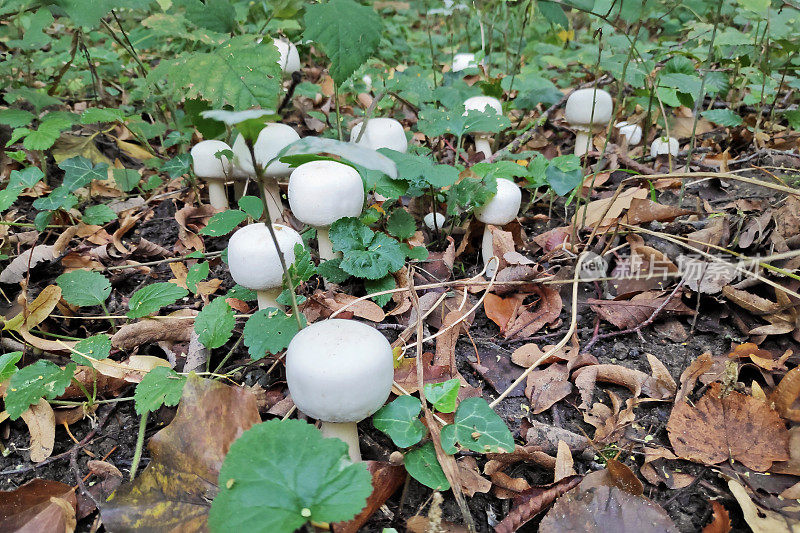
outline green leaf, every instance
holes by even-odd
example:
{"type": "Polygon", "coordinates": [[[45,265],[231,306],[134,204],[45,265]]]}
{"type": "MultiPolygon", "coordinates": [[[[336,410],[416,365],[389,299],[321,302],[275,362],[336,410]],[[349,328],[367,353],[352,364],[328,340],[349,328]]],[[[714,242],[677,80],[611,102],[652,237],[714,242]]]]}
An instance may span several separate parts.
{"type": "Polygon", "coordinates": [[[214,214],[209,221],[208,225],[201,229],[199,233],[202,235],[207,235],[216,237],[226,235],[231,232],[241,223],[246,220],[248,215],[244,211],[236,210],[228,210],[214,214]]]}
{"type": "Polygon", "coordinates": [[[456,409],[456,405],[460,384],[458,379],[453,379],[438,383],[431,383],[425,384],[424,389],[425,396],[428,401],[433,404],[436,410],[443,413],[451,413],[456,409]]]}
{"type": "Polygon", "coordinates": [[[160,168],[160,170],[167,173],[170,178],[176,178],[188,174],[191,168],[191,154],[181,154],[165,162],[160,168]]]}
{"type": "Polygon", "coordinates": [[[255,301],[257,297],[256,291],[246,288],[237,284],[227,292],[225,296],[227,298],[235,298],[246,302],[249,301],[255,301]]]}
{"type": "Polygon", "coordinates": [[[537,7],[546,20],[547,19],[550,24],[561,27],[565,29],[569,29],[569,22],[562,7],[558,4],[546,1],[537,1],[537,7]]]}
{"type": "Polygon", "coordinates": [[[9,187],[15,187],[30,188],[36,185],[44,177],[44,173],[38,167],[30,166],[20,171],[16,170],[12,170],[10,174],[9,187]]]}
{"type": "Polygon", "coordinates": [[[481,453],[493,453],[512,452],[515,448],[513,436],[503,420],[493,411],[486,400],[482,398],[472,397],[462,401],[457,408],[454,420],[455,433],[456,439],[461,446],[470,450],[481,453]]]}
{"type": "Polygon", "coordinates": [[[211,506],[208,521],[210,531],[257,531],[281,533],[290,533],[309,521],[330,523],[349,520],[363,509],[372,490],[371,477],[364,463],[350,464],[347,445],[338,439],[324,439],[319,431],[308,423],[298,420],[272,421],[257,424],[246,431],[232,444],[220,470],[218,485],[220,489],[211,506]]]}
{"type": "Polygon", "coordinates": [[[11,420],[16,420],[31,405],[35,404],[42,398],[50,400],[63,394],[72,379],[76,367],[76,363],[70,363],[63,369],[50,361],[40,360],[19,370],[11,376],[5,399],[5,407],[11,420]]]}
{"type": "Polygon", "coordinates": [[[260,197],[246,195],[248,196],[242,196],[238,201],[238,207],[254,220],[259,220],[263,212],[263,203],[260,197]]]}
{"type": "Polygon", "coordinates": [[[392,235],[402,240],[410,239],[416,233],[416,222],[409,212],[401,207],[392,211],[387,221],[387,231],[392,235]]]}
{"type": "Polygon", "coordinates": [[[0,192],[0,212],[4,211],[11,207],[15,203],[23,189],[19,186],[15,187],[10,186],[0,192]]]}
{"type": "Polygon", "coordinates": [[[24,100],[30,103],[34,108],[37,113],[45,107],[61,103],[59,99],[48,95],[43,91],[34,89],[27,87],[19,87],[15,89],[6,90],[4,97],[7,103],[12,103],[18,100],[24,100]]]}
{"type": "Polygon", "coordinates": [[[92,180],[105,180],[107,177],[108,164],[104,163],[93,165],[91,161],[81,156],[76,156],[61,162],[58,166],[65,172],[62,187],[66,188],[69,192],[73,192],[79,188],[84,187],[90,184],[92,180]]]}
{"type": "Polygon", "coordinates": [[[420,400],[412,396],[404,395],[387,404],[373,414],[372,420],[375,428],[388,435],[396,446],[403,448],[409,447],[421,441],[427,430],[420,420],[419,415],[421,408],[420,400]]]}
{"type": "Polygon", "coordinates": [[[730,109],[713,109],[701,113],[702,116],[711,122],[718,124],[725,127],[733,127],[740,126],[743,122],[742,117],[730,109]]]}
{"type": "Polygon", "coordinates": [[[80,341],[75,346],[75,351],[71,353],[71,359],[78,364],[93,367],[93,362],[90,358],[97,360],[108,359],[112,345],[110,337],[104,334],[99,334],[80,341]]]}
{"type": "Polygon", "coordinates": [[[471,210],[484,204],[497,193],[497,184],[496,180],[493,176],[489,176],[481,179],[466,177],[449,189],[447,193],[447,212],[450,216],[458,214],[459,208],[466,210],[471,210]]]}
{"type": "MultiPolygon", "coordinates": [[[[390,273],[382,278],[375,280],[365,280],[364,283],[365,290],[370,294],[396,288],[396,282],[394,277],[390,273]]],[[[383,307],[391,300],[392,294],[383,294],[383,295],[371,297],[379,306],[383,307]]]]}
{"type": "Polygon", "coordinates": [[[513,161],[500,161],[492,163],[478,162],[469,169],[479,177],[484,178],[488,176],[492,176],[498,178],[513,180],[513,178],[527,176],[528,170],[523,166],[513,161]]]}
{"type": "Polygon", "coordinates": [[[111,285],[107,278],[100,273],[81,269],[65,273],[56,278],[56,282],[62,291],[62,298],[69,304],[81,307],[93,306],[103,304],[110,294],[111,290],[111,285]]]}
{"type": "Polygon", "coordinates": [[[78,203],[78,199],[64,186],[60,186],[55,189],[46,197],[37,198],[32,204],[35,209],[53,211],[59,209],[69,210],[78,203]]]}
{"type": "MultiPolygon", "coordinates": [[[[397,168],[393,161],[385,155],[363,146],[328,138],[308,136],[300,139],[282,149],[275,158],[285,162],[284,157],[304,155],[315,155],[325,153],[340,156],[345,164],[349,163],[369,169],[381,172],[392,178],[397,178],[397,168]]],[[[319,157],[318,159],[331,159],[328,157],[319,157]]]]}
{"type": "Polygon", "coordinates": [[[789,123],[789,127],[794,130],[800,131],[800,110],[791,110],[785,112],[784,115],[789,123]]]}
{"type": "Polygon", "coordinates": [[[399,242],[382,233],[377,233],[366,250],[352,250],[345,252],[340,267],[346,272],[354,276],[372,280],[376,280],[400,269],[404,266],[406,256],[399,242]]]}
{"type": "Polygon", "coordinates": [[[179,374],[167,366],[157,366],[147,373],[137,386],[134,395],[136,413],[140,415],[158,410],[163,405],[174,406],[179,403],[187,377],[179,374]]]}
{"type": "Polygon", "coordinates": [[[236,12],[235,8],[229,0],[206,0],[204,3],[199,0],[189,0],[185,2],[186,10],[186,18],[197,26],[219,33],[232,33],[236,28],[236,12]]]}
{"type": "Polygon", "coordinates": [[[198,335],[198,339],[207,349],[213,349],[221,347],[229,340],[232,335],[235,324],[234,310],[229,306],[224,297],[218,297],[213,300],[201,310],[195,320],[194,330],[198,335]]]}
{"type": "Polygon", "coordinates": [[[118,217],[116,213],[105,204],[99,204],[86,208],[81,221],[89,225],[102,225],[117,220],[118,217]]]}
{"type": "Polygon", "coordinates": [[[456,429],[453,424],[448,424],[443,426],[440,433],[440,442],[444,452],[450,455],[454,455],[459,451],[457,446],[456,429]]]}
{"type": "Polygon", "coordinates": [[[131,169],[119,169],[115,168],[112,172],[114,180],[118,188],[124,192],[129,192],[135,188],[141,181],[142,177],[137,170],[131,169]]]}
{"type": "Polygon", "coordinates": [[[6,125],[13,128],[28,126],[32,122],[36,115],[28,111],[20,109],[5,109],[0,111],[0,124],[6,125]]]}
{"type": "Polygon", "coordinates": [[[196,294],[198,292],[197,287],[198,283],[206,279],[210,272],[210,264],[206,261],[205,261],[194,264],[188,271],[186,281],[188,289],[196,294]]]}
{"type": "Polygon", "coordinates": [[[553,158],[550,163],[545,172],[547,182],[556,194],[563,196],[569,193],[583,182],[583,174],[577,157],[573,154],[569,154],[553,158]]]}
{"type": "Polygon", "coordinates": [[[511,123],[505,115],[497,115],[494,110],[484,111],[470,110],[465,116],[463,105],[450,109],[427,107],[421,111],[418,126],[419,131],[430,137],[437,137],[448,134],[460,137],[468,133],[479,132],[497,133],[510,127],[511,123]]]}
{"type": "Polygon", "coordinates": [[[46,150],[52,147],[56,140],[60,137],[61,129],[53,127],[48,127],[43,124],[36,130],[28,130],[22,145],[29,150],[37,150],[39,151],[46,150]]]}
{"type": "Polygon", "coordinates": [[[436,456],[435,448],[432,442],[427,442],[422,446],[409,451],[405,454],[404,465],[409,475],[424,485],[435,490],[445,491],[449,489],[450,485],[440,465],[436,456]]]}
{"type": "Polygon", "coordinates": [[[329,235],[335,251],[346,252],[356,250],[364,250],[370,243],[374,237],[375,233],[361,222],[358,218],[352,217],[344,217],[336,221],[331,225],[329,235]]]}
{"type": "Polygon", "coordinates": [[[140,318],[157,312],[160,308],[174,303],[189,294],[187,290],[175,284],[167,282],[159,282],[144,287],[136,291],[131,297],[129,301],[129,310],[127,314],[128,318],[140,318]]]}
{"type": "Polygon", "coordinates": [[[125,117],[125,113],[119,109],[111,108],[89,108],[81,114],[80,121],[83,124],[107,123],[114,122],[123,121],[125,117]]]}
{"type": "Polygon", "coordinates": [[[330,73],[335,83],[341,85],[362,65],[374,54],[381,39],[382,23],[381,18],[371,7],[363,6],[352,0],[330,0],[324,3],[308,5],[304,16],[305,30],[304,36],[320,45],[332,63],[330,73]]]}
{"type": "Polygon", "coordinates": [[[340,265],[342,260],[339,258],[324,261],[319,264],[317,268],[317,273],[330,282],[338,284],[343,282],[350,278],[350,274],[341,269],[340,265]]]}
{"type": "MultiPolygon", "coordinates": [[[[299,330],[297,321],[293,315],[288,315],[282,311],[272,308],[266,308],[258,311],[248,318],[243,331],[243,342],[248,348],[248,352],[253,360],[259,360],[268,354],[276,354],[288,347],[290,341],[299,330]]],[[[301,315],[303,322],[305,322],[305,318],[301,315]]]]}
{"type": "Polygon", "coordinates": [[[317,270],[311,258],[311,254],[303,245],[296,243],[294,247],[294,253],[295,259],[293,264],[289,266],[289,271],[293,284],[292,289],[295,289],[299,284],[309,280],[317,271],[317,270]]]}
{"type": "Polygon", "coordinates": [[[17,370],[16,363],[22,358],[23,352],[19,351],[11,352],[0,355],[0,385],[14,374],[17,370]]]}

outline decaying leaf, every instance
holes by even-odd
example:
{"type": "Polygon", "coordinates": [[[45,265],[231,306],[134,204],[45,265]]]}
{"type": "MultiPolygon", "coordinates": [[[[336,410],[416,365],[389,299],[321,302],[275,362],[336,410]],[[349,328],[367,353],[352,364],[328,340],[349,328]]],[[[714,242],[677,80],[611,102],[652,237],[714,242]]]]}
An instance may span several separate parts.
{"type": "Polygon", "coordinates": [[[386,462],[378,461],[368,461],[367,466],[372,476],[372,482],[373,490],[367,501],[365,508],[351,521],[335,524],[333,528],[334,533],[357,533],[367,521],[386,501],[403,483],[406,477],[406,473],[403,467],[386,462]]]}
{"type": "Polygon", "coordinates": [[[569,446],[564,441],[559,441],[554,476],[554,481],[558,482],[565,478],[576,475],[574,468],[574,463],[569,446]]]}
{"type": "Polygon", "coordinates": [[[593,227],[598,226],[600,230],[605,230],[617,221],[620,216],[629,208],[634,199],[646,199],[649,195],[649,191],[643,188],[633,188],[622,192],[614,199],[613,197],[593,201],[578,209],[572,221],[580,227],[593,227]]]}
{"type": "Polygon", "coordinates": [[[76,524],[75,512],[76,500],[74,492],[70,486],[56,481],[40,479],[34,479],[15,490],[6,492],[0,492],[0,530],[7,532],[50,533],[71,533],[75,530],[76,524]]]}
{"type": "Polygon", "coordinates": [[[482,476],[476,461],[473,457],[466,456],[458,459],[457,462],[459,470],[459,477],[463,491],[467,496],[472,497],[477,493],[487,493],[492,487],[492,482],[482,476]]]}
{"type": "Polygon", "coordinates": [[[103,375],[124,380],[133,383],[139,383],[149,371],[158,366],[169,366],[168,362],[160,357],[150,356],[142,356],[134,355],[121,362],[115,361],[109,358],[92,361],[93,368],[103,375]]]}
{"type": "Polygon", "coordinates": [[[194,320],[187,318],[177,318],[183,316],[197,316],[197,310],[184,309],[170,314],[169,317],[176,317],[172,319],[167,318],[151,319],[145,319],[132,323],[123,325],[111,338],[112,346],[127,351],[141,345],[160,341],[181,342],[188,342],[194,327],[194,320]]]}
{"type": "Polygon", "coordinates": [[[756,505],[752,500],[744,486],[734,479],[728,479],[728,488],[741,507],[745,520],[755,533],[797,533],[800,529],[800,522],[795,518],[782,515],[775,511],[756,505]]]}
{"type": "Polygon", "coordinates": [[[604,443],[627,441],[625,437],[625,429],[634,422],[635,416],[633,410],[640,400],[633,398],[627,399],[623,409],[621,399],[611,391],[607,391],[612,403],[611,408],[597,401],[584,415],[584,421],[595,427],[596,431],[592,440],[596,443],[604,443]]]}
{"type": "Polygon", "coordinates": [[[729,533],[732,528],[729,514],[726,508],[717,500],[711,500],[710,503],[713,510],[713,517],[712,522],[708,524],[703,528],[702,533],[729,533]]]}
{"type": "Polygon", "coordinates": [[[50,245],[38,245],[23,252],[13,259],[0,273],[0,283],[10,284],[14,284],[18,283],[24,279],[29,267],[33,268],[40,263],[54,259],[53,251],[54,247],[50,245]]]}
{"type": "Polygon", "coordinates": [[[27,425],[30,436],[30,460],[35,463],[41,462],[48,458],[53,452],[55,440],[55,415],[53,410],[49,403],[42,397],[37,403],[32,405],[20,415],[27,425]]]}
{"type": "Polygon", "coordinates": [[[528,375],[525,394],[529,399],[531,403],[531,409],[533,414],[538,414],[547,410],[554,404],[569,395],[572,391],[573,387],[569,380],[569,372],[565,363],[555,363],[542,370],[535,370],[528,375]]]}
{"type": "MultiPolygon", "coordinates": [[[[649,319],[664,303],[668,296],[660,297],[654,297],[648,293],[643,293],[635,296],[630,300],[610,300],[590,299],[586,302],[604,319],[621,329],[632,329],[649,319]]],[[[673,297],[660,311],[660,317],[670,316],[691,315],[695,312],[683,303],[679,297],[673,297]]]]}
{"type": "Polygon", "coordinates": [[[516,506],[495,528],[495,533],[512,533],[545,509],[554,501],[578,485],[581,480],[581,476],[570,476],[545,487],[532,487],[515,499],[516,506]]]}
{"type": "Polygon", "coordinates": [[[555,323],[558,319],[562,309],[562,299],[558,290],[546,285],[533,285],[531,290],[539,299],[533,306],[521,305],[517,310],[517,315],[507,329],[504,335],[505,338],[524,338],[533,335],[546,325],[555,323]]]}
{"type": "Polygon", "coordinates": [[[800,367],[795,367],[784,375],[778,385],[772,392],[769,397],[775,408],[783,417],[794,422],[800,422],[800,410],[793,407],[800,394],[800,367]]]}
{"type": "Polygon", "coordinates": [[[689,474],[678,472],[673,469],[668,467],[668,461],[675,460],[679,458],[666,448],[662,447],[653,448],[648,446],[644,448],[645,455],[644,462],[640,469],[640,473],[650,484],[655,485],[662,483],[669,488],[675,490],[686,487],[696,478],[689,474]]]}

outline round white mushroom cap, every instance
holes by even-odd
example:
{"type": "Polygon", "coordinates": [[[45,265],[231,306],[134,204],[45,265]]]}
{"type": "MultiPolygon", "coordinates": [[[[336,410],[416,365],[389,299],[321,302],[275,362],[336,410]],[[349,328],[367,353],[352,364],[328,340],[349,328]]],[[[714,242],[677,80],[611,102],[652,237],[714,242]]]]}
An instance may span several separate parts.
{"type": "MultiPolygon", "coordinates": [[[[402,124],[398,121],[392,118],[380,118],[372,118],[367,121],[366,130],[357,144],[375,150],[382,148],[386,148],[405,153],[408,148],[408,142],[402,124]]],[[[355,125],[351,131],[350,142],[355,143],[365,123],[362,122],[355,125]]]]}
{"type": "Polygon", "coordinates": [[[356,217],[361,214],[364,201],[364,187],[361,177],[353,167],[334,161],[319,160],[302,164],[293,171],[289,180],[288,195],[291,211],[296,218],[306,224],[316,227],[326,227],[342,217],[356,217]]]}
{"type": "Polygon", "coordinates": [[[285,355],[287,382],[292,399],[299,410],[311,417],[326,422],[358,422],[378,410],[385,402],[390,394],[394,375],[392,349],[385,337],[377,330],[365,324],[350,320],[332,319],[315,323],[299,331],[291,341],[285,355]]]}
{"type": "Polygon", "coordinates": [[[486,108],[490,108],[496,112],[499,115],[503,114],[501,102],[495,98],[487,96],[476,96],[468,98],[464,102],[465,112],[464,114],[471,110],[475,110],[483,112],[490,112],[486,108]]]}
{"type": "MultiPolygon", "coordinates": [[[[262,166],[266,164],[278,154],[283,148],[300,139],[299,134],[290,126],[279,123],[269,123],[261,130],[253,147],[257,163],[262,166]]],[[[251,155],[243,137],[239,134],[233,143],[234,161],[234,167],[238,177],[244,177],[255,174],[251,155]]],[[[291,173],[291,167],[287,164],[279,161],[275,161],[265,169],[265,177],[285,177],[291,173]]]]}
{"type": "Polygon", "coordinates": [[[574,129],[590,129],[592,125],[599,124],[606,124],[610,121],[613,108],[613,102],[610,94],[602,89],[587,88],[574,91],[570,96],[567,101],[565,109],[565,119],[574,129]],[[594,111],[592,111],[593,105],[594,101],[594,111]]]}
{"type": "Polygon", "coordinates": [[[432,230],[437,226],[440,230],[446,222],[446,216],[438,212],[436,213],[431,212],[424,216],[423,222],[428,228],[432,230]],[[434,227],[434,225],[434,219],[436,223],[434,227]]]}
{"type": "Polygon", "coordinates": [[[658,137],[652,142],[650,150],[651,156],[666,155],[677,156],[679,151],[679,144],[678,140],[672,137],[658,137]]]}
{"type": "Polygon", "coordinates": [[[521,202],[521,190],[515,183],[507,179],[499,178],[497,181],[497,191],[495,195],[482,206],[475,210],[475,215],[478,220],[483,223],[501,226],[509,223],[515,219],[520,208],[521,202]]]}
{"type": "Polygon", "coordinates": [[[475,60],[475,55],[472,53],[459,53],[454,55],[453,59],[452,68],[451,67],[452,72],[459,72],[472,67],[477,67],[477,64],[475,60]]]}
{"type": "Polygon", "coordinates": [[[300,63],[299,54],[296,47],[293,43],[277,38],[272,40],[274,45],[278,50],[281,56],[278,62],[284,73],[291,74],[299,70],[300,70],[300,63]]]}
{"type": "Polygon", "coordinates": [[[226,156],[218,158],[214,155],[219,152],[232,149],[225,142],[217,140],[205,140],[198,143],[192,148],[190,152],[193,162],[193,168],[195,175],[201,178],[212,179],[223,179],[232,174],[233,166],[226,156]]]}
{"type": "Polygon", "coordinates": [[[642,139],[642,128],[636,124],[630,124],[624,121],[615,124],[619,131],[620,135],[626,137],[629,145],[632,146],[638,145],[642,139]]]}
{"type": "MultiPolygon", "coordinates": [[[[231,276],[236,283],[252,290],[265,290],[282,286],[283,273],[278,254],[268,230],[264,223],[254,223],[239,229],[230,238],[228,246],[228,263],[231,276]]],[[[287,266],[294,262],[294,245],[303,243],[301,236],[290,227],[278,224],[272,224],[281,251],[287,266]]]]}

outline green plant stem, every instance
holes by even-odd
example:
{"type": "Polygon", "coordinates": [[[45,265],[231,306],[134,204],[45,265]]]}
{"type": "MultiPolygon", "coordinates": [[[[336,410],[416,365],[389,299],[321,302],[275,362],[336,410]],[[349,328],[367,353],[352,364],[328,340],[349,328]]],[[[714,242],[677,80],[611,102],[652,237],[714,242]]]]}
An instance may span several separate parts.
{"type": "Polygon", "coordinates": [[[436,63],[431,31],[431,24],[430,17],[426,11],[426,16],[425,16],[427,24],[426,23],[431,60],[431,67],[433,79],[434,88],[438,88],[437,78],[436,73],[437,75],[436,63]]]}
{"type": "Polygon", "coordinates": [[[72,380],[82,392],[83,392],[87,399],[90,405],[93,403],[93,399],[92,395],[90,395],[88,391],[82,383],[73,377],[72,380]]]}
{"type": "Polygon", "coordinates": [[[132,401],[135,399],[132,397],[121,397],[119,398],[108,399],[100,400],[95,400],[91,402],[83,402],[60,400],[48,400],[49,404],[64,406],[80,406],[89,403],[92,405],[97,405],[115,403],[128,401],[132,401]]]}
{"type": "Polygon", "coordinates": [[[524,32],[527,25],[531,9],[532,0],[528,0],[525,8],[525,12],[520,29],[520,34],[516,52],[517,65],[513,72],[509,86],[508,92],[510,93],[513,89],[514,83],[517,73],[521,72],[521,55],[524,38],[524,32]]]}
{"type": "MultiPolygon", "coordinates": [[[[232,355],[241,342],[244,336],[240,336],[235,343],[224,357],[217,366],[213,372],[214,374],[218,374],[220,372],[224,365],[232,355]]],[[[208,372],[210,362],[210,358],[209,358],[206,366],[208,372]]]]}
{"type": "Polygon", "coordinates": [[[339,101],[339,91],[338,84],[334,83],[334,98],[335,102],[336,122],[338,138],[339,141],[343,141],[343,135],[341,122],[341,115],[339,101]]]}
{"type": "Polygon", "coordinates": [[[105,315],[110,317],[108,319],[112,329],[115,333],[117,330],[117,326],[115,320],[112,318],[110,318],[111,314],[109,311],[105,302],[101,302],[100,305],[105,315]]]}
{"type": "MultiPolygon", "coordinates": [[[[12,226],[13,227],[35,228],[35,225],[32,223],[25,223],[5,221],[0,221],[0,225],[12,226]]],[[[73,226],[71,225],[48,225],[44,227],[47,229],[61,229],[73,226]]]]}
{"type": "Polygon", "coordinates": [[[145,437],[145,433],[148,415],[148,411],[141,415],[135,450],[131,465],[130,474],[130,480],[133,481],[141,459],[145,437]]]}

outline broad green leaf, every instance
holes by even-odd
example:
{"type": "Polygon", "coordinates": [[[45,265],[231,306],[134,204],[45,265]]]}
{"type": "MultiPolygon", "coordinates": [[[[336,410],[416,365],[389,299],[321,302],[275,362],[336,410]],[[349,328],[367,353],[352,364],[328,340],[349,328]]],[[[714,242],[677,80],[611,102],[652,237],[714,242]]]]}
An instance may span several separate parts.
{"type": "Polygon", "coordinates": [[[44,173],[38,167],[30,166],[20,171],[16,170],[11,171],[9,182],[9,187],[17,187],[30,188],[36,185],[44,177],[44,173]]]}
{"type": "Polygon", "coordinates": [[[77,204],[78,200],[76,196],[70,193],[70,192],[65,186],[59,186],[51,192],[48,196],[37,198],[32,204],[35,209],[46,211],[53,211],[59,209],[69,210],[77,204]]]}
{"type": "Polygon", "coordinates": [[[703,117],[711,122],[718,124],[725,127],[735,127],[741,125],[743,121],[742,117],[732,110],[727,108],[725,109],[716,109],[705,111],[701,113],[703,117]]]}
{"type": "Polygon", "coordinates": [[[22,357],[23,353],[20,351],[14,351],[16,352],[11,352],[0,355],[0,385],[14,374],[18,370],[16,364],[22,357]]]}
{"type": "Polygon", "coordinates": [[[119,169],[115,168],[112,172],[114,180],[118,188],[124,192],[129,192],[135,188],[141,181],[142,177],[136,169],[119,169]]]}
{"type": "Polygon", "coordinates": [[[86,208],[83,213],[82,222],[89,225],[103,225],[118,219],[118,217],[116,213],[105,204],[100,204],[86,208]]]}
{"type": "Polygon", "coordinates": [[[206,0],[204,3],[199,0],[184,0],[186,8],[186,18],[197,26],[219,33],[232,33],[236,28],[236,11],[234,5],[228,0],[206,0]]]}
{"type": "Polygon", "coordinates": [[[67,128],[49,127],[43,124],[36,130],[29,130],[26,128],[20,128],[26,130],[27,130],[23,143],[24,147],[29,150],[35,150],[42,151],[51,148],[60,135],[61,131],[67,128]]]}
{"type": "Polygon", "coordinates": [[[247,195],[242,197],[238,200],[238,207],[254,220],[259,220],[263,212],[263,203],[260,197],[247,195]]]}
{"type": "Polygon", "coordinates": [[[180,400],[187,377],[183,376],[166,366],[157,366],[147,373],[137,386],[134,395],[136,413],[140,415],[158,410],[162,405],[173,406],[177,405],[180,400]]]}
{"type": "Polygon", "coordinates": [[[28,111],[20,109],[5,109],[0,111],[0,124],[3,124],[13,128],[17,128],[27,126],[32,122],[36,115],[28,111]]]}
{"type": "MultiPolygon", "coordinates": [[[[258,311],[248,318],[243,331],[243,341],[253,361],[260,360],[268,354],[276,354],[287,347],[294,336],[299,330],[297,321],[293,315],[288,315],[282,311],[272,308],[266,308],[258,311]]],[[[305,318],[301,315],[301,319],[305,322],[305,318]]]]}
{"type": "Polygon", "coordinates": [[[350,274],[341,269],[340,265],[342,260],[336,257],[335,259],[324,261],[319,264],[316,271],[325,279],[333,283],[342,283],[350,277],[350,274]]]}
{"type": "Polygon", "coordinates": [[[797,131],[800,131],[800,110],[791,110],[785,112],[784,115],[788,121],[790,128],[797,131]]]}
{"type": "Polygon", "coordinates": [[[93,363],[91,359],[100,360],[108,358],[111,350],[111,338],[107,335],[103,334],[99,334],[79,341],[74,348],[75,351],[71,353],[71,359],[80,365],[93,367],[93,363]]]}
{"type": "Polygon", "coordinates": [[[50,361],[38,360],[32,364],[22,368],[11,376],[5,396],[5,408],[11,420],[16,420],[31,405],[35,404],[42,398],[50,400],[63,394],[72,379],[76,367],[76,363],[70,363],[63,369],[50,361]]]}
{"type": "Polygon", "coordinates": [[[563,196],[569,193],[583,182],[583,175],[578,158],[574,154],[562,155],[551,160],[545,172],[545,175],[548,183],[556,194],[563,196]]]}
{"type": "Polygon", "coordinates": [[[208,261],[202,261],[191,266],[186,274],[186,285],[193,293],[197,294],[197,284],[207,278],[209,273],[211,270],[211,265],[208,264],[208,261]]]}
{"type": "MultiPolygon", "coordinates": [[[[390,273],[382,278],[375,280],[364,280],[364,287],[368,294],[370,294],[390,290],[396,288],[396,280],[390,273]]],[[[391,300],[392,294],[382,294],[384,295],[374,296],[372,298],[379,306],[383,307],[391,300]]]]}
{"type": "Polygon", "coordinates": [[[498,115],[492,110],[483,112],[475,110],[470,110],[464,116],[464,107],[461,105],[452,109],[445,109],[430,107],[421,110],[418,125],[418,130],[430,137],[437,137],[448,134],[460,137],[468,133],[479,132],[497,133],[508,128],[512,125],[506,115],[498,115]]]}
{"type": "Polygon", "coordinates": [[[541,13],[549,23],[567,29],[569,28],[569,22],[561,5],[546,1],[538,1],[536,5],[541,13]]]}
{"type": "Polygon", "coordinates": [[[198,335],[198,339],[207,349],[213,349],[221,347],[229,340],[232,335],[235,324],[234,310],[229,306],[224,297],[218,297],[213,300],[201,310],[195,320],[194,330],[198,335]]]}
{"type": "Polygon", "coordinates": [[[105,123],[123,121],[125,116],[124,112],[118,109],[112,108],[89,108],[81,114],[80,120],[82,124],[86,124],[105,123]]]}
{"type": "Polygon", "coordinates": [[[467,211],[471,210],[482,205],[495,195],[497,191],[497,180],[492,176],[487,176],[486,178],[478,179],[466,177],[451,187],[447,193],[447,213],[450,215],[455,215],[459,213],[459,208],[467,211]]]}
{"type": "Polygon", "coordinates": [[[525,167],[513,161],[500,161],[492,163],[478,162],[469,169],[478,176],[482,178],[489,176],[506,179],[513,180],[513,178],[526,176],[529,173],[525,167]]]}
{"type": "Polygon", "coordinates": [[[201,229],[199,233],[202,235],[207,235],[216,237],[226,235],[234,230],[240,224],[247,219],[247,213],[239,210],[228,210],[214,214],[209,221],[208,225],[201,229]]]}
{"type": "Polygon", "coordinates": [[[9,186],[0,192],[0,212],[4,211],[11,207],[15,203],[23,189],[22,187],[17,186],[15,187],[9,186]]]}
{"type": "Polygon", "coordinates": [[[89,185],[92,180],[103,180],[107,178],[108,164],[104,163],[93,165],[91,161],[81,156],[76,156],[61,162],[58,166],[65,172],[64,179],[62,183],[62,187],[66,188],[69,192],[73,192],[77,189],[89,185]]]}
{"type": "Polygon", "coordinates": [[[376,280],[402,268],[405,263],[405,254],[399,242],[382,233],[377,233],[366,250],[352,250],[345,252],[340,265],[341,269],[354,276],[372,280],[376,280]]]}
{"type": "Polygon", "coordinates": [[[62,298],[69,304],[81,307],[99,305],[103,304],[110,294],[111,290],[111,285],[107,278],[100,273],[81,269],[65,273],[56,278],[56,282],[62,291],[62,298]]]}
{"type": "Polygon", "coordinates": [[[300,139],[287,146],[277,154],[276,159],[281,159],[285,156],[305,155],[326,153],[336,155],[356,165],[381,172],[392,178],[397,178],[397,168],[393,161],[386,156],[380,153],[360,145],[321,137],[308,136],[300,139]]]}
{"type": "Polygon", "coordinates": [[[387,221],[387,231],[392,235],[402,240],[410,239],[415,234],[417,227],[414,219],[409,212],[401,207],[399,207],[392,211],[387,221]]]}
{"type": "Polygon", "coordinates": [[[397,447],[407,448],[421,441],[427,431],[419,418],[421,407],[420,400],[415,397],[404,395],[397,398],[374,413],[372,417],[373,425],[379,430],[387,434],[397,447]]]}
{"type": "Polygon", "coordinates": [[[363,509],[372,490],[371,477],[364,463],[349,463],[347,445],[338,439],[325,439],[318,430],[308,423],[297,420],[272,421],[257,424],[246,431],[232,444],[220,470],[218,485],[220,489],[211,506],[208,522],[211,531],[256,531],[280,533],[290,533],[309,521],[330,523],[350,520],[363,509]]]}
{"type": "Polygon", "coordinates": [[[456,405],[460,384],[458,379],[453,379],[438,383],[431,383],[425,384],[424,389],[425,396],[428,401],[433,404],[436,410],[443,413],[451,413],[456,409],[456,405]]]}
{"type": "Polygon", "coordinates": [[[335,251],[346,252],[356,250],[363,250],[371,243],[375,235],[373,231],[366,226],[358,219],[354,217],[344,217],[334,222],[330,228],[330,237],[335,251]]]}
{"type": "Polygon", "coordinates": [[[405,454],[404,465],[409,475],[424,485],[435,490],[444,491],[449,489],[450,485],[438,461],[433,443],[429,441],[422,446],[409,451],[405,454]]]}
{"type": "Polygon", "coordinates": [[[191,154],[181,154],[165,162],[160,168],[160,170],[167,173],[173,179],[189,173],[191,166],[191,154]]]}
{"type": "Polygon", "coordinates": [[[18,100],[23,100],[29,102],[34,108],[37,113],[45,107],[61,103],[61,101],[57,98],[47,95],[45,91],[35,89],[27,87],[17,87],[19,88],[6,90],[4,97],[7,103],[12,103],[18,100]]]}
{"type": "Polygon", "coordinates": [[[456,410],[453,426],[455,427],[455,437],[460,445],[470,450],[481,453],[493,453],[512,452],[515,448],[514,439],[509,429],[504,422],[483,398],[472,397],[462,401],[456,410]]]}
{"type": "Polygon", "coordinates": [[[188,295],[188,291],[182,287],[172,283],[166,282],[160,282],[148,285],[136,291],[131,297],[129,301],[129,310],[127,314],[128,318],[140,318],[154,313],[164,306],[172,304],[178,300],[188,295]]]}
{"type": "Polygon", "coordinates": [[[455,455],[458,451],[457,441],[455,427],[453,424],[449,424],[442,427],[440,434],[440,442],[444,452],[450,455],[455,455]]]}

